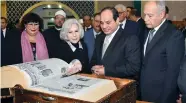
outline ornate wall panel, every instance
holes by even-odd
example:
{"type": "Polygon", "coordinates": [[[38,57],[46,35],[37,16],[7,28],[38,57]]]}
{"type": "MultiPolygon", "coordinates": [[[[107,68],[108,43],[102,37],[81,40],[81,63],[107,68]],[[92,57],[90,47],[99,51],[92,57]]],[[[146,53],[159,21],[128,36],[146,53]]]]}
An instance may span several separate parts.
{"type": "MultiPolygon", "coordinates": [[[[42,1],[33,0],[31,1],[7,1],[7,17],[9,21],[10,22],[14,22],[21,17],[24,12],[30,7],[35,4],[40,2],[42,1]]],[[[56,2],[60,2],[70,7],[71,8],[81,17],[85,14],[93,15],[94,11],[94,1],[79,1],[75,0],[77,1],[58,1],[56,2]]]]}

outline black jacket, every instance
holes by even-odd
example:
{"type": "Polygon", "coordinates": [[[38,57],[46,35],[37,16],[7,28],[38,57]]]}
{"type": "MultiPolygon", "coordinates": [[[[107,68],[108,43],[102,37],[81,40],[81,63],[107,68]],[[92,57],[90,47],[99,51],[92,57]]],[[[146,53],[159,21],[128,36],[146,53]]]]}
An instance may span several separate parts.
{"type": "Polygon", "coordinates": [[[180,68],[180,71],[178,79],[178,85],[180,89],[181,95],[182,93],[182,103],[186,103],[186,81],[185,83],[186,79],[186,54],[184,58],[184,59],[180,68]]]}
{"type": "Polygon", "coordinates": [[[68,63],[70,63],[73,59],[77,59],[81,61],[80,62],[82,63],[82,72],[85,73],[89,73],[91,72],[89,68],[88,52],[86,45],[82,40],[81,42],[83,49],[79,48],[75,48],[77,49],[73,52],[69,45],[65,42],[66,41],[61,40],[61,43],[56,45],[53,49],[49,48],[48,49],[49,53],[50,51],[49,57],[52,58],[58,58],[63,60],[67,62],[68,63]]]}

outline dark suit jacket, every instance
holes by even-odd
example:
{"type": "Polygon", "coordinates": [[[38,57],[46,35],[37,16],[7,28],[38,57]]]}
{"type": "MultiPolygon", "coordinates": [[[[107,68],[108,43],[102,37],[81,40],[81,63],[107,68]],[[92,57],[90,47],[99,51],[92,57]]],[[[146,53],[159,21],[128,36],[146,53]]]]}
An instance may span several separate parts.
{"type": "Polygon", "coordinates": [[[91,59],[93,54],[95,42],[95,37],[94,36],[93,29],[89,29],[91,30],[86,31],[84,35],[84,38],[83,38],[88,50],[88,55],[90,61],[91,59]]]}
{"type": "Polygon", "coordinates": [[[62,49],[63,48],[58,48],[58,45],[62,44],[61,43],[60,35],[60,31],[56,30],[55,27],[51,27],[53,28],[46,29],[43,33],[43,35],[45,39],[47,47],[50,51],[48,51],[49,55],[55,54],[55,53],[58,49],[62,49]]]}
{"type": "Polygon", "coordinates": [[[141,70],[140,80],[141,96],[142,100],[147,101],[149,101],[157,103],[175,103],[176,100],[178,95],[177,80],[179,72],[179,67],[184,54],[184,39],[182,33],[178,30],[171,24],[166,21],[163,24],[156,33],[151,42],[151,43],[147,45],[149,46],[146,51],[145,57],[143,59],[143,66],[141,70]]]}
{"type": "Polygon", "coordinates": [[[185,28],[182,32],[184,36],[185,39],[186,37],[186,30],[185,28]]]}
{"type": "Polygon", "coordinates": [[[6,45],[5,38],[4,37],[2,29],[1,32],[1,66],[3,66],[7,64],[5,58],[6,60],[6,55],[5,57],[6,53],[6,49],[5,51],[6,47],[5,49],[6,45]]]}
{"type": "Polygon", "coordinates": [[[115,35],[112,40],[107,49],[103,58],[102,57],[102,47],[104,40],[106,34],[100,34],[96,39],[96,41],[94,53],[92,58],[91,63],[92,66],[97,65],[104,65],[105,69],[105,75],[108,76],[124,78],[125,77],[131,78],[136,75],[139,71],[140,67],[140,48],[139,41],[136,35],[127,33],[123,30],[120,28],[115,35]]]}
{"type": "Polygon", "coordinates": [[[10,34],[12,35],[8,40],[9,42],[5,45],[7,46],[6,49],[6,59],[7,59],[6,61],[6,65],[16,64],[24,62],[22,60],[22,56],[21,41],[21,32],[19,30],[15,29],[13,31],[12,29],[10,34]]]}
{"type": "Polygon", "coordinates": [[[185,83],[186,79],[186,54],[180,68],[180,71],[178,79],[178,85],[180,89],[182,96],[182,103],[186,103],[186,81],[185,83]]]}
{"type": "MultiPolygon", "coordinates": [[[[48,56],[51,58],[58,58],[63,60],[67,62],[68,63],[70,63],[73,59],[77,59],[81,61],[79,62],[81,62],[83,67],[82,68],[82,72],[85,73],[89,73],[92,71],[89,68],[88,52],[87,49],[86,45],[83,41],[81,42],[82,44],[83,49],[76,49],[76,50],[74,53],[70,47],[65,41],[61,40],[61,43],[56,45],[55,48],[56,46],[55,50],[57,50],[48,56]]],[[[48,48],[48,49],[49,52],[54,51],[50,49],[52,48],[48,48]]]]}
{"type": "Polygon", "coordinates": [[[135,22],[130,20],[126,20],[125,29],[124,27],[125,32],[132,34],[134,34],[138,36],[139,37],[140,30],[139,25],[135,22]]]}
{"type": "Polygon", "coordinates": [[[10,60],[10,59],[14,59],[11,57],[10,58],[10,53],[9,52],[11,51],[9,51],[12,46],[12,44],[13,46],[15,41],[17,44],[17,39],[19,38],[20,34],[19,30],[15,29],[11,29],[10,31],[10,29],[6,29],[6,34],[4,39],[3,33],[1,30],[1,66],[7,65],[11,63],[10,60]]]}
{"type": "Polygon", "coordinates": [[[140,32],[139,30],[139,35],[138,35],[141,45],[141,49],[144,43],[144,37],[145,33],[144,35],[146,28],[145,21],[141,18],[137,21],[139,28],[140,32]]]}

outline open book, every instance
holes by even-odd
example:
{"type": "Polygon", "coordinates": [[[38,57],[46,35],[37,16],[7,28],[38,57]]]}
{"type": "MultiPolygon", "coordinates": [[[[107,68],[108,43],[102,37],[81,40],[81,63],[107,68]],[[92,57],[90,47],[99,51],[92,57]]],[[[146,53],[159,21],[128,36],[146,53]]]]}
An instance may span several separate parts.
{"type": "Polygon", "coordinates": [[[9,88],[13,87],[17,84],[21,85],[24,89],[46,93],[60,96],[64,96],[69,98],[73,98],[86,101],[95,102],[114,91],[117,90],[116,86],[112,80],[101,79],[89,77],[78,75],[67,76],[66,74],[67,70],[70,65],[64,61],[56,58],[51,58],[53,59],[49,59],[43,60],[30,62],[12,65],[6,66],[1,68],[1,88],[9,88]]]}

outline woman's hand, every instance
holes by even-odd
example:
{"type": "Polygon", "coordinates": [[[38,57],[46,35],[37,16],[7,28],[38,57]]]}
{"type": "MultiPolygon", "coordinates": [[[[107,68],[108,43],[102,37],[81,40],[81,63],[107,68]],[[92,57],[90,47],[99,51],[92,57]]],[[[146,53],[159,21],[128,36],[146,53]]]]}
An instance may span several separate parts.
{"type": "Polygon", "coordinates": [[[182,98],[181,100],[182,96],[180,93],[179,98],[177,101],[177,103],[182,103],[182,98]]]}
{"type": "Polygon", "coordinates": [[[70,75],[81,71],[82,70],[82,66],[81,62],[77,59],[75,59],[71,61],[70,65],[67,70],[67,75],[70,75]]]}

